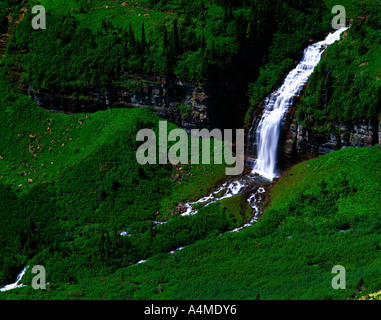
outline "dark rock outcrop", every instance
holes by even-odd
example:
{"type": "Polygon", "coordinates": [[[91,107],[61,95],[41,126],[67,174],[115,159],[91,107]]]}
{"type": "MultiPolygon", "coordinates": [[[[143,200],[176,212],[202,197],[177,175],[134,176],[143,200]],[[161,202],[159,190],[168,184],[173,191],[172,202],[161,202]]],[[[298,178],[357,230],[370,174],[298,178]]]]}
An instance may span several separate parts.
{"type": "Polygon", "coordinates": [[[242,63],[238,65],[233,60],[226,70],[212,70],[208,81],[201,85],[171,77],[167,77],[159,75],[149,75],[143,74],[125,75],[123,80],[109,86],[96,86],[79,93],[72,88],[53,88],[37,91],[32,88],[25,90],[28,95],[37,102],[38,106],[58,112],[70,113],[77,113],[84,112],[89,113],[112,108],[147,108],[164,119],[174,123],[188,130],[206,128],[210,130],[215,128],[226,129],[233,129],[242,128],[243,118],[247,110],[248,104],[246,93],[250,77],[239,72],[243,68],[242,63]]]}
{"type": "Polygon", "coordinates": [[[208,95],[203,88],[190,82],[167,78],[158,76],[135,75],[124,82],[118,82],[118,85],[114,85],[105,87],[94,87],[79,94],[71,88],[61,88],[36,91],[31,88],[28,89],[28,95],[37,102],[38,106],[58,112],[68,113],[93,112],[115,108],[148,108],[164,119],[172,122],[189,130],[193,128],[210,128],[211,124],[209,116],[210,102],[208,95]]]}
{"type": "Polygon", "coordinates": [[[321,133],[313,129],[304,127],[296,121],[296,108],[293,108],[287,113],[280,142],[280,157],[284,161],[285,165],[301,161],[347,147],[370,147],[381,143],[381,122],[376,119],[370,120],[356,121],[352,123],[337,122],[332,124],[330,133],[321,133]]]}

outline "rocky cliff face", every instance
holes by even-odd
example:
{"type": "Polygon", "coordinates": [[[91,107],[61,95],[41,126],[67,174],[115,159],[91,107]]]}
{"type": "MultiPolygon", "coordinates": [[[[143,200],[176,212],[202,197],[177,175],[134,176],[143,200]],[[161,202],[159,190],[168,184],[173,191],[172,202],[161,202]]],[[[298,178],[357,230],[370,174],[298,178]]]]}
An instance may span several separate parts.
{"type": "Polygon", "coordinates": [[[289,111],[286,117],[281,138],[280,157],[286,164],[295,163],[301,161],[347,147],[370,147],[379,144],[381,149],[381,120],[376,119],[359,121],[350,124],[342,122],[332,123],[332,134],[320,133],[312,129],[306,128],[296,122],[296,108],[292,107],[289,111]]]}
{"type": "Polygon", "coordinates": [[[114,108],[136,108],[143,107],[151,110],[164,119],[172,122],[189,130],[193,128],[210,128],[211,124],[209,115],[209,111],[211,102],[207,94],[203,88],[190,82],[167,78],[158,76],[134,75],[127,80],[119,81],[117,85],[105,87],[94,87],[81,94],[75,93],[72,88],[62,89],[55,89],[36,91],[29,87],[28,95],[37,102],[38,105],[44,108],[59,112],[69,113],[92,112],[114,108]]]}
{"type": "Polygon", "coordinates": [[[141,107],[148,108],[161,117],[187,129],[198,128],[206,128],[210,130],[215,128],[226,129],[237,129],[243,127],[243,120],[248,108],[247,90],[249,83],[253,82],[257,75],[262,61],[262,54],[253,43],[242,47],[240,53],[228,60],[224,68],[210,66],[208,70],[208,80],[201,86],[191,82],[159,75],[153,76],[144,74],[124,75],[124,79],[111,86],[103,87],[95,86],[83,93],[78,94],[71,88],[54,88],[37,92],[30,88],[27,93],[42,107],[64,113],[92,112],[114,108],[132,108],[141,107]]]}

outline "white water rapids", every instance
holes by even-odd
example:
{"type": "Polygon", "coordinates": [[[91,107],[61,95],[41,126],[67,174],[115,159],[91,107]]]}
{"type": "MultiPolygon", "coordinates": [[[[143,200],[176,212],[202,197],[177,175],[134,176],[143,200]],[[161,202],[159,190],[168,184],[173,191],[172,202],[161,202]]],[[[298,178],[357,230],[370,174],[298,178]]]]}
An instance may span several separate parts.
{"type": "MultiPolygon", "coordinates": [[[[239,180],[235,180],[230,182],[226,182],[220,187],[211,193],[210,195],[200,199],[198,201],[194,202],[185,203],[184,205],[188,210],[182,214],[182,216],[193,215],[197,213],[199,209],[195,209],[192,207],[196,204],[201,204],[205,203],[204,207],[209,205],[220,201],[226,198],[229,198],[248,190],[250,181],[244,179],[239,180]]],[[[256,220],[259,213],[259,209],[257,205],[257,196],[265,192],[264,188],[260,187],[262,188],[257,188],[256,192],[251,195],[247,200],[248,203],[255,212],[254,220],[249,223],[252,223],[256,220]]]]}
{"type": "Polygon", "coordinates": [[[276,168],[278,143],[284,116],[288,109],[293,104],[293,98],[301,93],[303,87],[307,82],[321,58],[322,54],[328,46],[339,40],[341,35],[347,28],[342,28],[330,34],[324,40],[311,45],[304,50],[303,58],[294,70],[289,73],[280,88],[268,96],[264,102],[264,111],[256,132],[257,140],[257,159],[252,173],[257,173],[270,180],[277,176],[276,168]]]}
{"type": "Polygon", "coordinates": [[[25,267],[17,277],[16,282],[12,284],[7,285],[0,289],[1,292],[12,290],[12,289],[24,287],[25,285],[19,283],[22,279],[28,267],[25,267]]]}

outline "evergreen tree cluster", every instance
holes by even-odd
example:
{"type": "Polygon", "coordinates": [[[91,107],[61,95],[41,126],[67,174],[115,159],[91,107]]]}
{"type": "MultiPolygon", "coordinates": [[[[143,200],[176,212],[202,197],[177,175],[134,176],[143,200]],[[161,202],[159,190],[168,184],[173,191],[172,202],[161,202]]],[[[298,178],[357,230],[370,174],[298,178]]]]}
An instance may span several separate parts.
{"type": "MultiPolygon", "coordinates": [[[[255,0],[235,1],[179,1],[177,14],[154,29],[150,28],[147,33],[147,22],[129,23],[126,29],[109,20],[104,19],[99,28],[93,30],[82,25],[76,16],[76,11],[66,13],[60,12],[48,11],[49,28],[43,31],[30,29],[32,14],[27,12],[22,22],[18,25],[15,36],[10,41],[6,63],[11,67],[21,64],[24,83],[36,89],[45,88],[70,86],[74,88],[98,85],[107,85],[129,73],[139,72],[175,75],[185,79],[200,81],[208,79],[211,72],[222,70],[227,67],[231,58],[245,48],[250,47],[253,52],[257,52],[257,57],[264,56],[273,42],[275,33],[291,33],[299,29],[298,23],[304,24],[310,12],[321,13],[321,7],[313,1],[309,1],[310,8],[306,9],[297,1],[268,0],[264,1],[255,0]],[[290,26],[294,13],[298,14],[301,20],[290,26]]],[[[263,61],[252,59],[251,65],[259,67],[263,61]]],[[[160,10],[162,3],[153,1],[151,6],[160,10]]],[[[307,29],[313,31],[314,27],[308,26],[307,29]]]]}

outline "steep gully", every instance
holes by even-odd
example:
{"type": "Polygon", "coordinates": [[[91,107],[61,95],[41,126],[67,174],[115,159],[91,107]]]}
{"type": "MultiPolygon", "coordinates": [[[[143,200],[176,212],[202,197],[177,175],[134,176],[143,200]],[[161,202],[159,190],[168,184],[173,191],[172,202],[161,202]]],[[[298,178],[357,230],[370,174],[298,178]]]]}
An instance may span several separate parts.
{"type": "MultiPolygon", "coordinates": [[[[264,198],[265,193],[271,186],[273,179],[279,175],[277,164],[278,156],[279,140],[285,116],[288,110],[292,106],[295,96],[299,95],[312,73],[315,67],[319,62],[322,54],[329,45],[339,40],[341,35],[347,28],[343,28],[331,33],[324,40],[311,45],[305,49],[302,59],[295,69],[288,74],[280,88],[269,95],[264,102],[264,111],[259,124],[253,124],[248,135],[248,148],[256,149],[258,159],[249,161],[253,170],[249,173],[239,178],[234,178],[224,183],[211,193],[211,194],[196,201],[183,204],[184,212],[181,212],[183,216],[197,214],[198,210],[192,207],[197,203],[205,206],[245,192],[251,195],[247,199],[248,204],[253,208],[253,216],[251,220],[242,226],[235,229],[229,232],[238,232],[243,229],[252,226],[258,219],[262,213],[261,202],[264,198]]],[[[0,289],[2,291],[10,290],[21,286],[20,282],[25,272],[26,268],[18,275],[15,284],[8,285],[0,289]]],[[[171,251],[170,255],[184,248],[180,247],[175,250],[171,251]]],[[[128,232],[122,232],[121,236],[129,236],[128,232]]],[[[157,224],[162,224],[167,222],[154,221],[157,224]]],[[[143,263],[147,260],[141,260],[137,264],[143,263]]]]}

